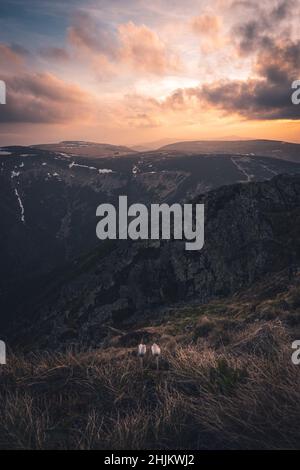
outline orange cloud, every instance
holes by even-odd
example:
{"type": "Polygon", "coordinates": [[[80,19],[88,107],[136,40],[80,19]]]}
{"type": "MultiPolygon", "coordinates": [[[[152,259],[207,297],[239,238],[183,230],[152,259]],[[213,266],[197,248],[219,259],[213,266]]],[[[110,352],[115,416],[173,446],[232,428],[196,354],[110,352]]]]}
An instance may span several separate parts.
{"type": "Polygon", "coordinates": [[[128,22],[130,23],[119,25],[119,37],[121,45],[120,50],[120,57],[122,61],[136,69],[145,72],[161,75],[172,72],[177,72],[180,68],[180,62],[178,57],[168,51],[166,46],[156,33],[144,25],[140,26],[135,25],[133,22],[128,22]]]}
{"type": "Polygon", "coordinates": [[[212,52],[224,46],[229,41],[223,33],[223,25],[221,17],[215,15],[207,14],[203,14],[192,19],[191,25],[193,32],[201,37],[201,48],[204,53],[212,52]]]}
{"type": "Polygon", "coordinates": [[[121,75],[126,68],[135,72],[158,75],[178,72],[181,68],[181,63],[179,57],[174,53],[169,50],[167,46],[158,35],[158,34],[145,25],[137,25],[131,21],[130,22],[119,25],[116,31],[108,29],[106,25],[95,22],[93,18],[87,14],[80,13],[75,16],[74,23],[68,30],[68,38],[69,42],[82,58],[89,61],[97,74],[103,78],[107,78],[113,75],[121,75]]]}
{"type": "Polygon", "coordinates": [[[131,127],[138,128],[146,128],[144,129],[158,127],[162,124],[158,117],[150,115],[146,113],[136,113],[138,114],[132,116],[128,116],[127,120],[127,124],[131,127]]]}
{"type": "Polygon", "coordinates": [[[195,32],[201,34],[210,35],[217,34],[221,31],[222,21],[221,23],[221,18],[215,15],[213,15],[203,14],[193,19],[192,24],[192,26],[195,32]]]}
{"type": "Polygon", "coordinates": [[[0,43],[0,69],[5,71],[10,70],[16,70],[23,66],[24,59],[21,54],[13,50],[14,49],[6,44],[0,43]]]}

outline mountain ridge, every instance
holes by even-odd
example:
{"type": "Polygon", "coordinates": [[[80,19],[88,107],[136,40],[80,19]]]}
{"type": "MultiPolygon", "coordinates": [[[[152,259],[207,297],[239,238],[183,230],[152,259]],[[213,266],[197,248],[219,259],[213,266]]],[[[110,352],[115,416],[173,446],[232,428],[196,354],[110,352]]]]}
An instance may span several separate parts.
{"type": "Polygon", "coordinates": [[[62,141],[57,143],[43,144],[38,144],[30,146],[32,148],[57,152],[68,155],[73,156],[84,156],[94,158],[99,158],[107,156],[116,156],[127,155],[136,153],[136,151],[126,146],[118,145],[114,145],[106,143],[101,143],[85,141],[72,141],[62,141]]]}
{"type": "Polygon", "coordinates": [[[218,153],[225,154],[229,153],[246,155],[251,156],[261,155],[269,157],[287,160],[289,161],[300,162],[300,144],[281,141],[262,139],[256,139],[254,140],[211,141],[184,141],[166,145],[160,148],[159,151],[173,151],[191,153],[210,153],[214,154],[218,153]]]}

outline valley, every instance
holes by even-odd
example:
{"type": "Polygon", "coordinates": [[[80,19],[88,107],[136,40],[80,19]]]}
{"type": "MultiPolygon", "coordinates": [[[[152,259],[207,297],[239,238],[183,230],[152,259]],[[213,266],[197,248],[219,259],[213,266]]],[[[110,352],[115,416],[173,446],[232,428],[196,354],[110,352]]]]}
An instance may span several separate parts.
{"type": "Polygon", "coordinates": [[[298,422],[299,374],[291,359],[293,341],[299,339],[300,191],[299,163],[266,156],[233,154],[192,154],[169,150],[92,157],[78,153],[73,144],[66,152],[32,147],[5,147],[0,150],[0,213],[2,224],[0,235],[0,311],[1,337],[7,344],[7,365],[1,371],[0,448],[38,449],[43,448],[122,449],[157,448],[162,442],[165,449],[296,448],[299,438],[298,422]],[[205,244],[201,251],[185,251],[184,240],[98,240],[96,236],[96,209],[101,203],[117,205],[121,195],[127,195],[128,204],[177,203],[205,204],[205,244]],[[149,348],[154,341],[163,353],[156,364],[147,352],[142,369],[136,355],[137,345],[142,342],[149,348]],[[278,419],[283,424],[278,432],[278,419]]]}

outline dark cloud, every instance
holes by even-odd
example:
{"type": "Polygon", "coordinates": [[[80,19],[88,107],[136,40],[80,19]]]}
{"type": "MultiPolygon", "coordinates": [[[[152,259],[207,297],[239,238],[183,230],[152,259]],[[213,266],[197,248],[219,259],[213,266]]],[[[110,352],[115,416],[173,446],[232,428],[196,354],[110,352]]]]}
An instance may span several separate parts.
{"type": "Polygon", "coordinates": [[[105,54],[106,56],[114,58],[117,54],[118,46],[116,35],[107,25],[103,23],[99,24],[99,22],[96,23],[91,15],[85,12],[78,12],[73,15],[73,21],[72,26],[69,27],[68,32],[68,37],[71,44],[78,48],[85,48],[99,54],[105,54]]]}
{"type": "Polygon", "coordinates": [[[0,69],[4,71],[6,71],[12,69],[16,69],[21,67],[24,61],[23,62],[23,57],[20,53],[15,51],[13,47],[8,45],[4,43],[0,43],[0,69]]]}
{"type": "Polygon", "coordinates": [[[277,5],[273,8],[270,14],[270,21],[282,21],[289,17],[293,9],[297,4],[297,0],[283,0],[277,5]]]}
{"type": "Polygon", "coordinates": [[[11,50],[16,53],[16,54],[20,56],[25,57],[30,55],[30,51],[19,44],[14,43],[10,45],[11,50]]]}
{"type": "Polygon", "coordinates": [[[39,49],[39,52],[41,56],[46,58],[48,59],[55,60],[61,62],[68,61],[70,58],[69,54],[64,48],[56,47],[47,47],[39,49]]]}
{"type": "Polygon", "coordinates": [[[3,77],[6,83],[7,89],[7,104],[1,108],[0,119],[0,123],[62,123],[74,120],[87,114],[92,103],[89,95],[84,92],[76,85],[66,83],[51,74],[44,73],[38,74],[25,74],[21,76],[15,76],[3,77]]]}
{"type": "Polygon", "coordinates": [[[234,26],[231,34],[233,43],[236,45],[238,51],[242,56],[252,54],[268,47],[273,43],[274,38],[279,39],[290,36],[290,30],[286,28],[286,22],[290,22],[297,9],[297,4],[295,0],[283,0],[280,2],[271,2],[271,6],[257,2],[249,2],[253,9],[252,14],[248,20],[234,26]]]}
{"type": "Polygon", "coordinates": [[[272,2],[272,8],[268,10],[262,16],[259,4],[256,16],[235,26],[232,31],[232,39],[239,55],[252,57],[253,63],[252,77],[247,80],[238,80],[218,82],[210,84],[206,84],[200,88],[188,91],[188,95],[193,94],[201,101],[229,113],[238,113],[246,118],[255,119],[300,119],[300,106],[293,105],[291,101],[291,85],[293,81],[300,78],[300,40],[292,39],[290,31],[285,28],[285,19],[291,20],[296,3],[292,0],[284,0],[280,2],[272,2]]]}
{"type": "Polygon", "coordinates": [[[300,108],[292,104],[291,99],[291,85],[294,80],[300,77],[300,41],[296,42],[287,41],[275,43],[270,41],[270,43],[262,49],[258,55],[254,68],[257,78],[241,81],[234,81],[222,83],[206,84],[199,92],[198,96],[206,102],[217,107],[222,109],[227,112],[238,113],[248,118],[263,119],[300,119],[300,108]]]}

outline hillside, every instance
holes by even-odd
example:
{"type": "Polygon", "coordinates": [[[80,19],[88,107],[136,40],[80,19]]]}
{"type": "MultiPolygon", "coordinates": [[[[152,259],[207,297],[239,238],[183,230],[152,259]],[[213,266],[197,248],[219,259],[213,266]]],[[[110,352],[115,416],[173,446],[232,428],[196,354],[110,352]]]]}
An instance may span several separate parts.
{"type": "Polygon", "coordinates": [[[96,219],[95,214],[97,205],[104,202],[117,203],[119,195],[127,195],[130,203],[137,202],[150,203],[191,201],[199,194],[204,193],[224,185],[229,185],[237,182],[262,181],[283,173],[299,173],[300,164],[262,157],[220,156],[187,155],[169,154],[165,152],[157,152],[118,157],[108,157],[102,158],[72,157],[55,152],[28,147],[5,147],[0,157],[0,215],[2,223],[0,238],[0,286],[1,322],[11,318],[16,307],[6,304],[15,298],[14,292],[19,292],[23,296],[44,277],[80,257],[85,256],[100,245],[95,235],[96,219]]]}
{"type": "Polygon", "coordinates": [[[7,367],[1,368],[0,449],[173,449],[298,449],[300,436],[300,379],[298,368],[291,363],[291,343],[300,333],[299,313],[300,285],[299,274],[291,279],[283,271],[261,281],[239,295],[202,305],[178,308],[174,308],[165,318],[146,322],[138,329],[128,332],[111,329],[105,344],[92,351],[76,350],[61,354],[45,353],[21,355],[9,354],[7,367]],[[163,348],[158,371],[149,350],[154,340],[163,348]],[[136,355],[136,348],[139,341],[147,343],[148,351],[142,367],[136,355]]]}
{"type": "Polygon", "coordinates": [[[183,242],[178,241],[164,242],[102,242],[98,248],[45,277],[41,277],[22,290],[22,300],[16,304],[12,302],[14,314],[19,314],[19,321],[11,327],[9,336],[14,343],[26,348],[64,349],[68,345],[76,344],[97,347],[105,340],[108,327],[125,328],[135,327],[146,319],[164,316],[173,305],[204,304],[211,300],[230,296],[268,275],[287,269],[290,265],[299,263],[300,176],[278,176],[268,182],[232,185],[220,188],[198,198],[206,206],[205,247],[198,253],[185,251],[183,242]]]}
{"type": "Polygon", "coordinates": [[[0,173],[2,232],[1,246],[2,266],[1,316],[1,337],[8,346],[7,366],[0,368],[0,449],[282,449],[298,449],[300,435],[300,385],[298,369],[291,361],[292,342],[300,336],[300,243],[300,177],[297,164],[263,157],[219,156],[186,156],[162,154],[99,159],[70,158],[50,151],[16,147],[3,149],[0,173]],[[102,201],[114,201],[123,190],[135,201],[189,201],[204,203],[206,212],[205,245],[201,252],[186,252],[183,242],[95,242],[91,235],[95,228],[94,207],[102,201]],[[157,364],[148,349],[154,341],[160,345],[162,353],[157,364]],[[140,342],[147,344],[148,352],[142,363],[135,353],[140,342]],[[152,174],[160,183],[153,187],[150,183],[152,174]],[[279,174],[285,169],[292,174],[279,174]],[[196,193],[202,184],[202,194],[196,193]]]}
{"type": "Polygon", "coordinates": [[[240,141],[236,140],[234,141],[191,141],[179,142],[161,147],[159,151],[174,151],[195,154],[201,153],[214,154],[230,154],[228,153],[250,156],[263,156],[297,162],[300,162],[300,144],[291,143],[282,141],[264,140],[244,140],[240,141]]]}

